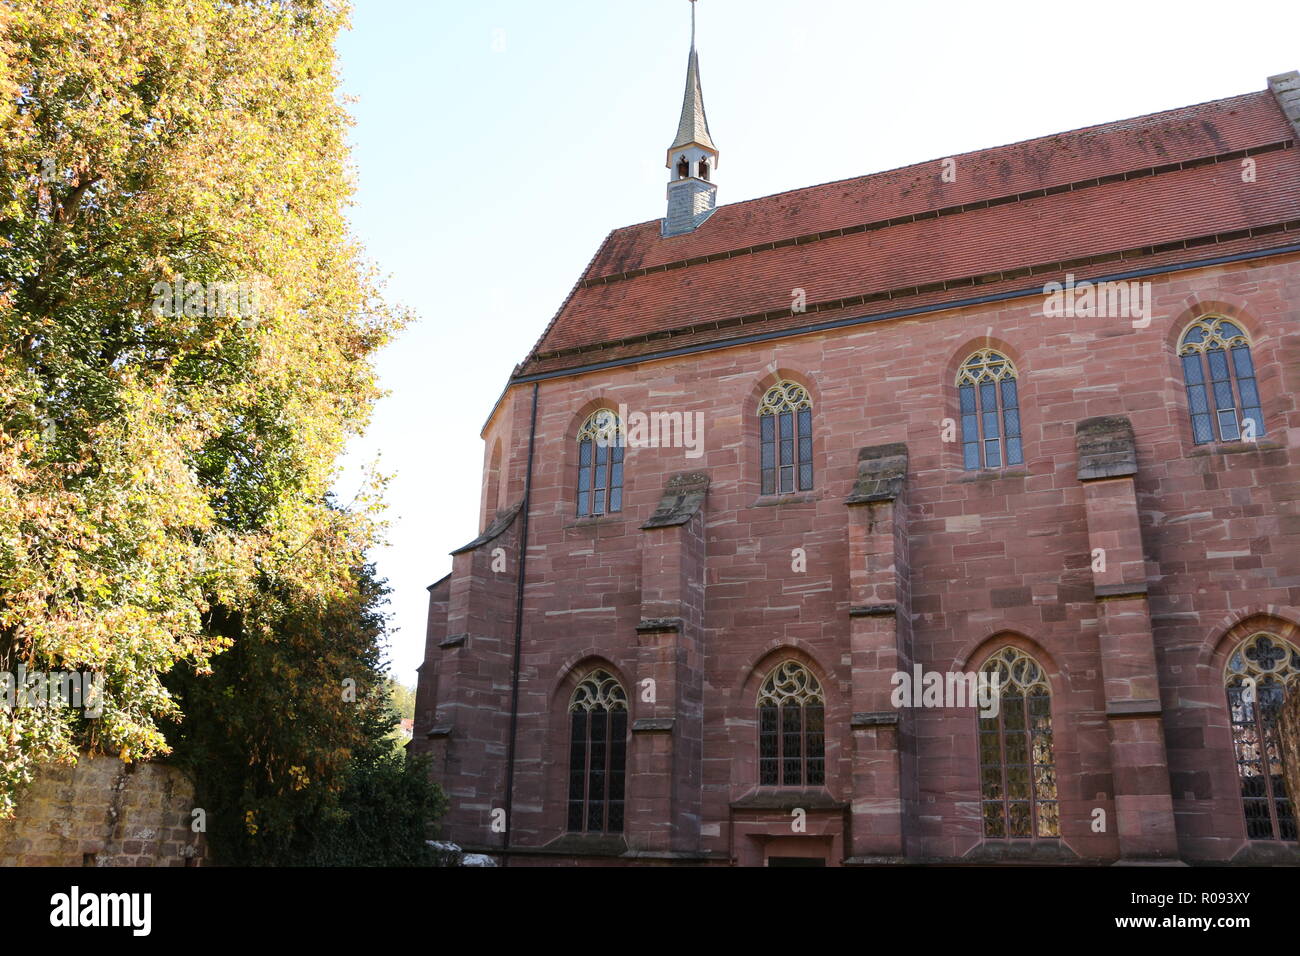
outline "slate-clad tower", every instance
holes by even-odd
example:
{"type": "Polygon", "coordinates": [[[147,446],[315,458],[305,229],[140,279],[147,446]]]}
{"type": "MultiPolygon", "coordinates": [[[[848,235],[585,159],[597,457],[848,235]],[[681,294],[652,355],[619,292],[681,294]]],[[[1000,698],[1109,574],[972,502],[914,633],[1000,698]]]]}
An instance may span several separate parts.
{"type": "Polygon", "coordinates": [[[716,207],[717,186],[712,179],[718,164],[718,152],[712,141],[704,106],[698,55],[695,46],[695,4],[692,0],[692,36],[682,108],[676,136],[668,151],[666,164],[672,175],[667,189],[668,211],[663,224],[663,235],[667,237],[692,232],[704,222],[716,207]]]}

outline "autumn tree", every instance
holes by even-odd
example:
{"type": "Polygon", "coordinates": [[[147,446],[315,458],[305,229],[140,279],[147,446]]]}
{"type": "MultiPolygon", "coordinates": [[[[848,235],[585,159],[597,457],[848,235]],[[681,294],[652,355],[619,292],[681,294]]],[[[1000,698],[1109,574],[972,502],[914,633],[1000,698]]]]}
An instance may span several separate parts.
{"type": "Polygon", "coordinates": [[[395,748],[394,730],[398,712],[383,659],[386,588],[368,565],[354,570],[350,583],[328,599],[312,600],[268,582],[259,611],[260,627],[241,613],[214,607],[212,628],[230,640],[232,648],[214,658],[211,675],[198,675],[182,666],[165,680],[182,701],[186,719],[168,730],[177,760],[194,778],[197,805],[205,809],[210,849],[217,863],[241,865],[414,865],[434,862],[426,844],[427,826],[443,809],[443,797],[430,781],[426,766],[409,762],[395,748]]]}
{"type": "Polygon", "coordinates": [[[347,508],[330,507],[326,497],[343,443],[365,425],[377,393],[372,357],[404,320],[383,298],[344,221],[352,188],[333,44],[347,11],[333,0],[5,0],[0,7],[0,669],[95,671],[106,680],[102,717],[89,720],[69,708],[0,709],[0,816],[12,812],[15,791],[37,765],[92,746],[133,760],[167,751],[158,721],[184,719],[183,705],[159,678],[180,665],[201,674],[232,640],[229,620],[266,640],[283,617],[286,595],[312,609],[347,600],[378,528],[369,491],[347,508]]]}

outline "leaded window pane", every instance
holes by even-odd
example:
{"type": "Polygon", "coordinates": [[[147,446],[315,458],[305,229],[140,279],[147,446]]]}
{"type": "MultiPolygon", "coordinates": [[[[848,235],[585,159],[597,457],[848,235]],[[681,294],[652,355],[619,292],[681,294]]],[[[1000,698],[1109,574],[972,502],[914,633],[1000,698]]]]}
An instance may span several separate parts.
{"type": "Polygon", "coordinates": [[[759,707],[759,724],[760,732],[759,745],[760,783],[764,785],[777,785],[779,781],[778,766],[780,750],[777,730],[778,724],[779,708],[773,705],[759,707]]]}
{"type": "Polygon", "coordinates": [[[1225,671],[1225,689],[1238,773],[1245,827],[1249,839],[1294,841],[1297,837],[1295,813],[1285,787],[1277,719],[1286,694],[1300,688],[1300,651],[1282,639],[1268,633],[1257,633],[1248,638],[1230,656],[1225,671]]]}
{"type": "Polygon", "coordinates": [[[610,727],[610,757],[608,775],[608,815],[606,829],[610,832],[621,832],[624,824],[627,719],[628,715],[626,710],[614,710],[609,713],[610,727]]]}
{"type": "Polygon", "coordinates": [[[1224,441],[1252,440],[1264,434],[1264,425],[1249,343],[1240,326],[1221,317],[1206,317],[1194,323],[1181,337],[1179,350],[1195,444],[1203,444],[1217,440],[1224,441]]]}
{"type": "Polygon", "coordinates": [[[608,409],[599,409],[590,416],[579,431],[579,468],[577,492],[577,513],[579,517],[600,515],[621,510],[624,473],[625,436],[622,425],[617,416],[608,409]]]}
{"type": "Polygon", "coordinates": [[[1235,411],[1229,410],[1219,412],[1219,423],[1221,436],[1224,441],[1230,441],[1237,440],[1240,436],[1235,411]]]}
{"type": "Polygon", "coordinates": [[[764,395],[759,407],[760,425],[760,474],[762,495],[809,490],[813,487],[812,452],[812,426],[811,401],[806,390],[796,383],[785,381],[771,387],[764,395]]]}
{"type": "Polygon", "coordinates": [[[1060,835],[1057,789],[1052,738],[1050,686],[1040,665],[1026,653],[1014,647],[1005,647],[994,654],[981,670],[999,677],[999,706],[997,716],[979,718],[978,752],[985,838],[1000,839],[1056,838],[1060,835]]]}
{"type": "Polygon", "coordinates": [[[781,711],[782,723],[782,749],[783,783],[788,786],[798,786],[802,784],[804,771],[802,711],[802,707],[782,707],[781,711]]]}
{"type": "Polygon", "coordinates": [[[626,694],[617,679],[604,670],[596,669],[578,684],[570,701],[571,729],[567,826],[573,832],[621,832],[624,822],[626,762],[627,706],[626,694]]]}
{"type": "Polygon", "coordinates": [[[964,468],[974,470],[984,467],[995,468],[1023,462],[1023,450],[1016,370],[1010,359],[993,350],[986,349],[976,353],[963,364],[957,378],[961,418],[964,468]],[[1002,440],[1004,435],[1007,440],[1005,449],[1002,440]]]}
{"type": "Polygon", "coordinates": [[[788,410],[778,416],[779,427],[780,475],[780,492],[786,493],[794,490],[794,451],[793,416],[788,410]]]}
{"type": "Polygon", "coordinates": [[[822,786],[825,781],[825,751],[824,700],[818,679],[798,661],[787,660],[773,668],[761,686],[758,699],[759,747],[759,783],[765,786],[822,786]]]}
{"type": "Polygon", "coordinates": [[[798,433],[799,490],[804,491],[811,490],[813,486],[812,475],[812,421],[810,408],[799,409],[797,420],[798,433]]]}

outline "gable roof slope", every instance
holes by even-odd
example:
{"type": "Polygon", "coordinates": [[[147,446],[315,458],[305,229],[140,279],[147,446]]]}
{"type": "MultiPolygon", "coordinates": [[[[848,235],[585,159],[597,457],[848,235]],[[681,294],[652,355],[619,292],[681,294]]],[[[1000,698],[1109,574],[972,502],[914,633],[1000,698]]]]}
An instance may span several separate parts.
{"type": "MultiPolygon", "coordinates": [[[[1300,154],[1293,129],[1272,94],[1266,90],[950,157],[954,181],[945,183],[943,159],[721,206],[697,231],[662,239],[658,220],[617,229],[610,233],[516,375],[558,370],[600,360],[593,354],[616,346],[619,357],[652,352],[662,337],[712,328],[715,341],[738,335],[738,321],[789,317],[793,289],[802,287],[813,306],[893,296],[892,290],[937,288],[991,281],[987,275],[1173,244],[1229,234],[1234,239],[1269,234],[1253,246],[1294,244],[1300,221],[1300,154]],[[1255,182],[1243,182],[1241,158],[1258,157],[1255,182]]],[[[793,323],[815,324],[816,306],[793,323]]]]}

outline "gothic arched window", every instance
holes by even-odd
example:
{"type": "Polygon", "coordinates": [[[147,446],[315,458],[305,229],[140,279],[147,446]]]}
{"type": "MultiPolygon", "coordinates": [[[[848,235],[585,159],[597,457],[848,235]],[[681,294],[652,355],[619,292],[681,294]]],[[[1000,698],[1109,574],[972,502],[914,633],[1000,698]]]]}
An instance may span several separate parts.
{"type": "Polygon", "coordinates": [[[579,517],[594,516],[621,511],[625,441],[623,426],[614,412],[607,409],[599,409],[588,418],[578,433],[579,451],[579,469],[577,491],[577,513],[579,517]]]}
{"type": "Polygon", "coordinates": [[[1265,633],[1257,633],[1241,643],[1231,655],[1225,669],[1225,684],[1248,839],[1296,840],[1298,834],[1295,813],[1285,787],[1278,727],[1278,715],[1286,693],[1300,690],[1300,651],[1285,641],[1265,633]]]}
{"type": "Polygon", "coordinates": [[[965,469],[972,470],[1022,464],[1023,460],[1016,368],[1010,359],[991,349],[983,349],[971,356],[962,366],[957,377],[962,431],[963,463],[965,469]]]}
{"type": "Polygon", "coordinates": [[[616,678],[604,670],[596,669],[586,676],[576,688],[570,702],[570,755],[567,829],[573,832],[619,833],[623,831],[628,709],[625,691],[616,678]]]}
{"type": "Polygon", "coordinates": [[[787,660],[774,667],[762,684],[757,700],[759,723],[759,782],[765,786],[820,786],[825,782],[824,725],[824,699],[818,679],[805,667],[795,660],[787,660]]]}
{"type": "Polygon", "coordinates": [[[998,679],[998,714],[979,717],[979,745],[983,830],[986,839],[1059,837],[1059,813],[1054,756],[1050,685],[1039,662],[1023,651],[1007,645],[992,656],[980,671],[998,679]]]}
{"type": "Polygon", "coordinates": [[[759,404],[761,475],[761,495],[813,490],[812,450],[812,404],[807,390],[797,383],[782,381],[767,390],[759,404]]]}
{"type": "Polygon", "coordinates": [[[684,155],[680,160],[677,167],[678,178],[681,179],[689,178],[690,174],[690,163],[684,155]]]}
{"type": "Polygon", "coordinates": [[[1227,318],[1210,316],[1197,320],[1181,335],[1179,350],[1191,418],[1194,443],[1199,444],[1220,441],[1252,440],[1264,435],[1264,423],[1249,341],[1240,326],[1227,318]]]}

